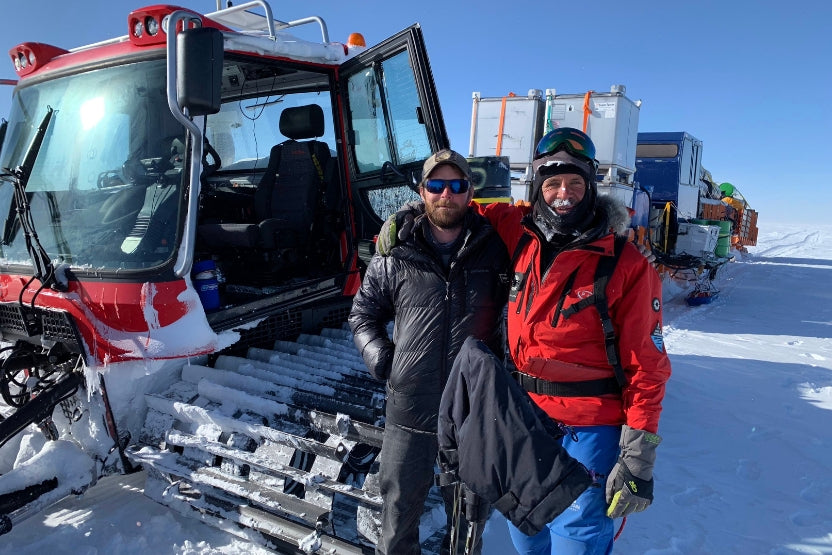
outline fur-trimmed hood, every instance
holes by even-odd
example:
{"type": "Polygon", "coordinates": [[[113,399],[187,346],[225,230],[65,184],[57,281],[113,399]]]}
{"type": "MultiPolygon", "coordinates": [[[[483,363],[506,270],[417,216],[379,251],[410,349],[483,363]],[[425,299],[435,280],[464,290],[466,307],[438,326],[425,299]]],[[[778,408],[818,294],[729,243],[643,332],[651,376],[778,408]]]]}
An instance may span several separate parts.
{"type": "Polygon", "coordinates": [[[610,228],[615,234],[620,235],[624,234],[628,231],[631,221],[630,213],[620,200],[610,195],[603,194],[599,194],[597,200],[597,205],[598,209],[606,214],[607,220],[610,228]]]}
{"type": "Polygon", "coordinates": [[[603,194],[596,196],[594,216],[589,226],[585,229],[574,229],[565,232],[554,229],[547,220],[536,211],[536,206],[524,219],[525,226],[536,229],[543,240],[556,244],[559,249],[567,245],[574,246],[589,243],[611,232],[617,235],[625,234],[630,224],[631,218],[627,209],[619,200],[612,196],[603,194]]]}

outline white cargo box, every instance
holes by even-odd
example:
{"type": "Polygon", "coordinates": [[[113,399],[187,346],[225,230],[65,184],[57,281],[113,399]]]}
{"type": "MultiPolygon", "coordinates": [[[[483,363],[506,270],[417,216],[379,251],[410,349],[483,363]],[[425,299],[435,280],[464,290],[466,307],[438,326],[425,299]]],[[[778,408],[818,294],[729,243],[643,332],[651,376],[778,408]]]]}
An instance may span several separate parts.
{"type": "MultiPolygon", "coordinates": [[[[617,166],[631,175],[635,173],[635,165],[640,105],[624,96],[625,89],[624,85],[612,85],[610,93],[591,92],[587,103],[591,112],[587,119],[586,132],[591,138],[596,148],[596,158],[602,166],[617,166]]],[[[556,94],[555,89],[547,89],[544,131],[559,127],[568,127],[583,129],[585,94],[556,94]]]]}
{"type": "Polygon", "coordinates": [[[508,156],[511,169],[522,172],[529,170],[537,143],[542,136],[544,103],[542,90],[530,89],[526,97],[514,96],[484,98],[477,92],[473,92],[472,121],[469,156],[508,156]]]}
{"type": "Polygon", "coordinates": [[[599,195],[607,195],[615,198],[626,207],[632,207],[634,190],[633,187],[617,184],[597,183],[597,190],[599,195]]]}
{"type": "Polygon", "coordinates": [[[703,225],[684,222],[678,223],[678,232],[675,250],[675,254],[686,254],[697,257],[705,257],[713,254],[717,244],[719,233],[719,226],[703,225]]]}

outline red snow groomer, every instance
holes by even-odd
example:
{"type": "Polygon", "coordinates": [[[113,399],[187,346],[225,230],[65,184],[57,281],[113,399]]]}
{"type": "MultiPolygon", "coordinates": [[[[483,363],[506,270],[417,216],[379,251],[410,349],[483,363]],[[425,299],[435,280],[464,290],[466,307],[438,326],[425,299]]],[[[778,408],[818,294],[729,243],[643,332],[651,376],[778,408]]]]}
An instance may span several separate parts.
{"type": "Polygon", "coordinates": [[[122,36],[70,50],[38,43],[20,43],[8,52],[18,77],[0,151],[0,335],[0,416],[0,533],[67,494],[82,492],[104,474],[144,468],[148,476],[145,492],[155,499],[270,547],[359,553],[372,548],[380,499],[375,481],[384,399],[381,384],[371,381],[343,325],[381,222],[414,194],[411,187],[427,156],[449,145],[419,25],[414,25],[368,49],[359,34],[342,44],[331,41],[321,17],[277,21],[267,3],[260,0],[206,14],[159,4],[130,12],[122,36]]]}

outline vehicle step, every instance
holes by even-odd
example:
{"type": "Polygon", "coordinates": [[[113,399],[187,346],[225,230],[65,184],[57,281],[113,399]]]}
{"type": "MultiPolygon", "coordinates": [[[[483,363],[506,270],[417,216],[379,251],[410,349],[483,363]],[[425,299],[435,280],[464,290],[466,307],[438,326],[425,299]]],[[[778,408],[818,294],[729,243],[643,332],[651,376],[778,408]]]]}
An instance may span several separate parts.
{"type": "Polygon", "coordinates": [[[265,425],[251,423],[222,414],[218,411],[206,409],[195,405],[173,401],[153,395],[146,395],[148,407],[164,414],[174,416],[179,420],[187,423],[194,427],[208,425],[227,433],[233,432],[243,434],[260,442],[267,440],[328,458],[338,458],[337,449],[323,445],[319,442],[278,430],[265,425]]]}
{"type": "Polygon", "coordinates": [[[276,380],[263,371],[256,377],[248,376],[235,372],[198,365],[185,365],[182,370],[182,380],[197,384],[210,383],[235,390],[243,397],[247,394],[273,403],[271,410],[278,411],[274,414],[285,414],[286,410],[285,405],[295,405],[318,409],[331,413],[342,413],[366,422],[373,422],[378,419],[381,411],[381,407],[374,407],[365,399],[365,404],[360,404],[361,400],[350,399],[349,394],[333,387],[320,384],[304,384],[301,380],[295,379],[276,380]],[[278,408],[282,404],[284,408],[278,408]]]}
{"type": "Polygon", "coordinates": [[[381,509],[381,500],[380,496],[370,494],[351,485],[338,482],[337,477],[315,474],[275,462],[269,457],[262,456],[256,452],[248,452],[231,448],[216,442],[181,432],[169,431],[165,438],[169,448],[172,445],[183,447],[189,447],[201,449],[208,453],[224,459],[232,459],[238,463],[248,465],[265,474],[278,475],[282,478],[289,478],[306,486],[307,490],[314,489],[325,491],[332,494],[337,493],[356,499],[359,503],[368,505],[377,509],[381,509]]]}
{"type": "Polygon", "coordinates": [[[281,517],[264,510],[243,503],[231,496],[225,496],[220,490],[207,497],[181,493],[177,487],[172,487],[163,475],[149,472],[144,494],[189,518],[196,518],[214,527],[236,536],[253,544],[262,546],[280,553],[295,553],[299,551],[299,545],[307,543],[316,536],[320,542],[318,553],[327,553],[351,555],[371,555],[374,551],[372,545],[356,536],[336,537],[332,530],[322,526],[325,535],[316,534],[315,530],[290,518],[281,517]]]}

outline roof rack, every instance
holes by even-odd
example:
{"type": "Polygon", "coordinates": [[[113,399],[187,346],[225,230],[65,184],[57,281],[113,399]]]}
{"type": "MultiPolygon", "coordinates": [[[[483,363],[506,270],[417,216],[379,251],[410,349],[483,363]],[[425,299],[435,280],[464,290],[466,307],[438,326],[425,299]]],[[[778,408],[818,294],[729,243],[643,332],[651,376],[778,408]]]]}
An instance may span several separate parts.
{"type": "Polygon", "coordinates": [[[270,38],[275,38],[277,31],[312,23],[316,23],[320,26],[322,35],[322,43],[329,43],[328,29],[324,20],[316,15],[287,22],[274,19],[270,5],[264,0],[255,0],[237,6],[233,6],[223,9],[219,9],[220,0],[217,0],[218,11],[206,15],[206,16],[228,27],[249,31],[268,31],[270,38]],[[265,12],[265,16],[247,10],[260,5],[265,12]]]}
{"type": "MultiPolygon", "coordinates": [[[[265,0],[255,0],[242,4],[222,9],[220,7],[221,0],[217,0],[217,11],[203,15],[227,27],[242,31],[253,32],[267,31],[270,38],[274,40],[277,36],[275,32],[316,22],[320,27],[322,36],[322,45],[330,42],[326,23],[319,16],[312,16],[287,22],[274,19],[271,7],[265,0]],[[266,14],[262,15],[247,10],[260,6],[266,14]]],[[[123,35],[94,43],[69,49],[70,52],[74,52],[126,41],[129,39],[128,35],[123,35]]]]}

